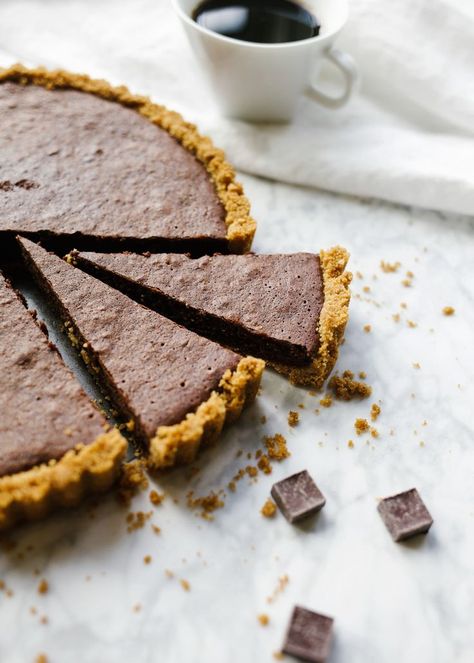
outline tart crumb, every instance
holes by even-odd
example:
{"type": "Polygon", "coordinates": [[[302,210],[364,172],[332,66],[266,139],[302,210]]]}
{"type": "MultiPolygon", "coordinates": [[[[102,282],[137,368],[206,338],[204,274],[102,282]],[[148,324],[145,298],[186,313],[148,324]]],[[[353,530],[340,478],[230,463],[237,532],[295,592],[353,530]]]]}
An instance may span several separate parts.
{"type": "Polygon", "coordinates": [[[266,626],[268,625],[270,620],[268,615],[264,613],[260,614],[259,614],[257,618],[261,626],[266,626]]]}
{"type": "Polygon", "coordinates": [[[290,427],[294,427],[298,424],[299,420],[299,413],[295,411],[289,411],[288,416],[288,423],[290,427]]]}
{"type": "Polygon", "coordinates": [[[144,527],[146,522],[150,519],[153,514],[153,511],[145,512],[140,511],[136,512],[129,512],[126,517],[127,527],[127,532],[130,533],[136,530],[140,529],[144,527]]]}
{"type": "Polygon", "coordinates": [[[278,578],[278,583],[272,594],[267,598],[267,603],[271,604],[275,601],[278,596],[284,591],[289,581],[289,576],[286,574],[284,574],[278,578]]]}
{"type": "Polygon", "coordinates": [[[189,592],[191,588],[190,582],[184,579],[182,579],[181,578],[180,583],[182,587],[185,591],[189,592]]]}
{"type": "Polygon", "coordinates": [[[35,663],[48,663],[48,659],[46,655],[47,654],[40,653],[42,654],[38,654],[35,660],[35,663]]]}
{"type": "Polygon", "coordinates": [[[155,506],[156,506],[160,505],[163,501],[165,497],[165,493],[158,493],[158,491],[154,490],[152,490],[149,494],[149,499],[151,503],[155,506]]]}
{"type": "Polygon", "coordinates": [[[396,314],[392,314],[392,319],[393,317],[394,322],[398,323],[400,320],[400,314],[398,313],[394,313],[396,314]]]}
{"type": "Polygon", "coordinates": [[[364,332],[369,333],[370,333],[372,328],[370,324],[365,324],[363,328],[364,332]]]}
{"type": "Polygon", "coordinates": [[[158,526],[154,524],[152,524],[151,527],[153,532],[158,535],[159,534],[161,533],[161,528],[158,526]]]}
{"type": "Polygon", "coordinates": [[[413,368],[417,369],[421,369],[421,366],[419,362],[413,362],[413,368]]]}
{"type": "Polygon", "coordinates": [[[340,376],[335,375],[331,378],[327,386],[333,391],[335,397],[339,400],[349,401],[355,398],[365,398],[371,395],[372,391],[371,387],[365,383],[354,380],[354,375],[352,371],[347,370],[340,376]]]}
{"type": "Polygon", "coordinates": [[[220,496],[223,491],[216,492],[212,491],[207,495],[195,498],[192,490],[186,495],[188,508],[193,509],[201,509],[200,515],[203,519],[212,520],[213,518],[211,514],[218,509],[224,507],[224,503],[220,496]]]}
{"type": "Polygon", "coordinates": [[[143,561],[145,565],[149,565],[151,563],[152,559],[151,555],[145,555],[143,559],[143,561]]]}
{"type": "Polygon", "coordinates": [[[268,518],[272,518],[275,516],[276,512],[276,505],[269,497],[264,504],[261,509],[261,513],[264,517],[268,518]]]}
{"type": "Polygon", "coordinates": [[[132,606],[132,608],[133,612],[137,613],[141,611],[142,607],[140,603],[137,603],[132,606]]]}
{"type": "Polygon", "coordinates": [[[358,435],[362,434],[363,432],[367,432],[369,429],[369,425],[367,420],[363,418],[357,418],[354,423],[354,427],[358,435]]]}
{"type": "Polygon", "coordinates": [[[442,310],[443,315],[448,316],[450,316],[454,315],[455,311],[455,309],[451,306],[445,306],[442,310]]]}
{"type": "Polygon", "coordinates": [[[372,422],[376,421],[381,412],[381,409],[379,405],[375,403],[373,403],[371,407],[371,414],[370,412],[371,420],[372,422]]]}
{"type": "Polygon", "coordinates": [[[286,439],[280,434],[278,433],[273,436],[264,436],[264,443],[267,449],[268,455],[269,458],[274,460],[281,461],[287,458],[291,455],[286,445],[286,439]]]}
{"type": "Polygon", "coordinates": [[[413,322],[412,320],[408,320],[407,323],[408,327],[412,328],[416,328],[417,327],[417,323],[413,322]]]}
{"type": "Polygon", "coordinates": [[[365,380],[367,377],[367,375],[365,371],[360,371],[358,375],[358,376],[361,380],[365,380]]]}
{"type": "Polygon", "coordinates": [[[352,439],[350,439],[349,441],[348,439],[347,446],[352,449],[353,447],[354,449],[354,443],[352,439]]]}
{"type": "Polygon", "coordinates": [[[282,660],[284,659],[284,655],[281,651],[277,651],[273,653],[273,658],[276,660],[282,660]]]}
{"type": "Polygon", "coordinates": [[[328,408],[332,406],[332,398],[330,394],[326,394],[323,398],[320,399],[319,404],[323,407],[328,408]]]}
{"type": "Polygon", "coordinates": [[[381,270],[385,273],[393,273],[397,272],[401,265],[402,264],[398,261],[394,263],[387,262],[383,260],[380,261],[380,266],[381,270]]]}
{"type": "Polygon", "coordinates": [[[367,294],[371,292],[371,290],[370,286],[364,286],[363,288],[363,292],[367,294]]]}
{"type": "Polygon", "coordinates": [[[379,433],[377,429],[374,427],[370,427],[370,433],[373,438],[377,438],[379,437],[379,433]]]}
{"type": "Polygon", "coordinates": [[[262,454],[259,459],[257,465],[260,470],[261,471],[265,474],[267,474],[267,475],[272,473],[272,467],[269,458],[267,454],[262,454]]]}
{"type": "Polygon", "coordinates": [[[170,579],[174,578],[174,572],[168,569],[165,569],[165,573],[166,577],[170,579]]]}
{"type": "Polygon", "coordinates": [[[123,505],[128,506],[135,495],[141,490],[145,490],[148,486],[148,480],[145,471],[145,462],[141,459],[136,459],[134,460],[123,464],[121,477],[117,495],[119,500],[123,505]]]}
{"type": "Polygon", "coordinates": [[[39,582],[37,590],[39,592],[38,593],[42,595],[47,593],[49,590],[49,586],[48,582],[44,579],[43,579],[39,582]]]}

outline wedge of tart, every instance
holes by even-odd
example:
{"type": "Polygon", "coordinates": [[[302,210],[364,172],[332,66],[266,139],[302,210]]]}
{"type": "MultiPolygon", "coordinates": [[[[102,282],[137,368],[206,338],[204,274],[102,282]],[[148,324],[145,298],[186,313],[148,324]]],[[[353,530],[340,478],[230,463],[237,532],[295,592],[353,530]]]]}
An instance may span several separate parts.
{"type": "Polygon", "coordinates": [[[106,430],[106,420],[94,407],[56,351],[49,346],[46,337],[12,288],[0,274],[0,407],[2,414],[0,421],[0,530],[4,530],[19,521],[36,519],[44,516],[55,507],[76,505],[83,497],[109,488],[117,477],[126,451],[126,442],[117,429],[106,430]]]}
{"type": "Polygon", "coordinates": [[[205,336],[241,352],[248,352],[266,360],[296,383],[321,387],[335,364],[348,316],[350,273],[345,271],[348,255],[344,249],[336,247],[317,255],[308,253],[270,255],[214,255],[193,259],[186,255],[168,254],[104,254],[73,251],[67,259],[85,271],[103,280],[151,308],[205,336]]]}
{"type": "Polygon", "coordinates": [[[188,251],[198,254],[215,251],[240,253],[249,250],[255,230],[255,222],[249,217],[249,205],[231,167],[209,139],[199,135],[194,125],[185,122],[179,115],[151,102],[148,98],[131,94],[125,87],[112,87],[108,83],[61,71],[31,70],[18,65],[0,72],[0,190],[2,209],[0,217],[0,239],[20,234],[60,250],[83,247],[107,250],[126,248],[146,250],[188,251]]]}
{"type": "Polygon", "coordinates": [[[225,422],[236,420],[244,406],[255,398],[264,366],[264,361],[250,357],[243,357],[194,333],[137,303],[123,294],[83,272],[28,240],[19,239],[25,260],[35,279],[49,296],[71,340],[117,410],[127,422],[137,441],[148,450],[150,466],[157,469],[178,463],[192,461],[201,445],[216,441],[225,422]]]}

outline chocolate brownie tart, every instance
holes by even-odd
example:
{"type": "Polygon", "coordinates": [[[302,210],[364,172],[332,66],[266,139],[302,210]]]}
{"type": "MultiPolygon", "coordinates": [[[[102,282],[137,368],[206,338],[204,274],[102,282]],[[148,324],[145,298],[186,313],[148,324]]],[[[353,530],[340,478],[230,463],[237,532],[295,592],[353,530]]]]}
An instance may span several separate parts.
{"type": "Polygon", "coordinates": [[[289,375],[294,382],[320,387],[334,366],[348,316],[350,274],[344,271],[349,256],[344,249],[337,247],[316,255],[307,253],[280,255],[215,255],[193,259],[185,255],[169,254],[105,254],[72,252],[68,259],[79,267],[128,294],[138,301],[195,331],[241,352],[248,352],[269,361],[279,370],[289,375]]]}
{"type": "Polygon", "coordinates": [[[126,441],[116,428],[105,432],[106,420],[93,406],[55,350],[49,347],[47,339],[14,291],[0,274],[0,407],[2,414],[0,420],[0,531],[20,520],[40,518],[55,506],[73,505],[79,502],[82,496],[107,489],[118,475],[121,462],[126,450],[126,441]]]}
{"type": "Polygon", "coordinates": [[[60,250],[75,248],[187,251],[197,254],[216,251],[241,253],[250,249],[256,225],[249,215],[249,205],[231,167],[209,139],[199,135],[194,125],[185,122],[179,115],[151,102],[145,97],[133,95],[124,87],[113,87],[106,83],[62,71],[32,70],[17,65],[0,73],[0,239],[20,234],[60,250]]]}
{"type": "Polygon", "coordinates": [[[147,447],[151,467],[159,468],[193,460],[200,444],[215,441],[225,421],[232,421],[239,416],[243,406],[255,398],[264,364],[261,360],[239,355],[178,325],[174,322],[146,308],[119,292],[25,239],[19,239],[26,262],[36,280],[51,298],[72,342],[78,349],[91,372],[95,373],[104,390],[139,442],[147,447]]]}

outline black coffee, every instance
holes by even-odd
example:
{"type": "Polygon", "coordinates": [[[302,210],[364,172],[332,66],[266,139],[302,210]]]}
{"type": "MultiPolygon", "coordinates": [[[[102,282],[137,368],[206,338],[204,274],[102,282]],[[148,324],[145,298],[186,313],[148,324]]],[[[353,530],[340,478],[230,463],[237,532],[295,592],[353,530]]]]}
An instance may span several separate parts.
{"type": "Polygon", "coordinates": [[[261,43],[278,43],[298,41],[319,35],[320,25],[316,17],[298,3],[291,0],[237,0],[233,2],[224,0],[204,0],[193,11],[192,18],[200,25],[219,34],[239,40],[261,43]]]}

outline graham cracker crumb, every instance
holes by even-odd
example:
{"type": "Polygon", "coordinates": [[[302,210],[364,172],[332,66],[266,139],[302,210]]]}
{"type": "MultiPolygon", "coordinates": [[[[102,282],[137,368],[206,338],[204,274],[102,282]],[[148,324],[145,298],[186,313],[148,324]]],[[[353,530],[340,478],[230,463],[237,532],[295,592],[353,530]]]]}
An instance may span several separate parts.
{"type": "Polygon", "coordinates": [[[392,273],[397,272],[401,265],[401,263],[399,262],[391,263],[381,260],[380,265],[381,270],[386,273],[392,273]]]}
{"type": "Polygon", "coordinates": [[[299,420],[299,413],[295,411],[289,411],[288,416],[288,423],[290,427],[294,427],[298,424],[299,420]]]}
{"type": "Polygon", "coordinates": [[[141,611],[142,607],[140,603],[137,603],[132,606],[132,608],[133,612],[137,613],[141,611]]]}
{"type": "Polygon", "coordinates": [[[367,375],[365,371],[360,371],[358,375],[358,376],[361,380],[365,380],[367,377],[367,375]]]}
{"type": "Polygon", "coordinates": [[[359,435],[363,433],[368,431],[370,427],[367,420],[362,418],[358,418],[355,420],[354,427],[355,429],[357,434],[359,435]]]}
{"type": "Polygon", "coordinates": [[[371,420],[372,422],[376,421],[381,412],[381,409],[379,405],[375,403],[373,403],[371,407],[371,420]]]}
{"type": "Polygon", "coordinates": [[[369,292],[370,294],[371,290],[370,286],[364,286],[363,288],[363,292],[368,294],[369,292]]]}
{"type": "Polygon", "coordinates": [[[161,528],[158,526],[154,524],[152,524],[152,531],[157,535],[161,533],[161,528]]]}
{"type": "Polygon", "coordinates": [[[377,438],[379,437],[379,433],[377,429],[373,427],[370,428],[370,433],[373,438],[377,438]]]}
{"type": "Polygon", "coordinates": [[[286,573],[278,578],[278,582],[277,586],[271,595],[267,599],[267,603],[271,604],[275,601],[278,596],[284,591],[289,581],[289,577],[286,573]]]}
{"type": "Polygon", "coordinates": [[[259,614],[257,618],[261,626],[267,626],[269,623],[269,617],[267,614],[261,613],[263,614],[259,614]]]}
{"type": "Polygon", "coordinates": [[[236,490],[236,482],[232,480],[228,484],[228,488],[231,492],[235,492],[236,490]]]}
{"type": "Polygon", "coordinates": [[[245,471],[250,478],[255,478],[258,474],[258,468],[254,466],[248,465],[247,467],[246,465],[245,471]]]}
{"type": "Polygon", "coordinates": [[[46,655],[44,654],[38,654],[38,655],[35,660],[35,663],[48,663],[48,659],[46,655]]]}
{"type": "Polygon", "coordinates": [[[352,449],[353,447],[354,449],[354,444],[353,440],[349,439],[351,440],[348,440],[347,446],[352,449]]]}
{"type": "Polygon", "coordinates": [[[224,506],[224,502],[220,497],[221,491],[218,493],[211,491],[208,495],[195,498],[193,496],[193,491],[190,491],[187,495],[187,506],[191,509],[201,509],[200,517],[208,520],[212,519],[211,514],[216,510],[224,506]]]}
{"type": "Polygon", "coordinates": [[[455,311],[455,309],[451,306],[445,306],[442,310],[443,315],[448,316],[450,316],[454,315],[455,311]]]}
{"type": "Polygon", "coordinates": [[[329,381],[328,386],[333,392],[335,396],[338,400],[350,401],[354,398],[365,398],[371,395],[372,391],[371,387],[365,383],[354,380],[354,375],[351,371],[347,370],[343,372],[342,376],[333,376],[329,381]]]}
{"type": "Polygon", "coordinates": [[[171,570],[167,569],[165,569],[165,573],[166,577],[170,579],[174,578],[174,574],[171,570]]]}
{"type": "Polygon", "coordinates": [[[150,519],[153,514],[153,511],[145,512],[140,511],[136,512],[129,512],[126,517],[127,527],[127,532],[129,533],[144,527],[146,522],[150,519]]]}
{"type": "Polygon", "coordinates": [[[185,591],[189,592],[191,587],[190,583],[186,580],[181,578],[180,583],[182,587],[185,591]]]}
{"type": "Polygon", "coordinates": [[[126,506],[128,506],[133,498],[139,491],[144,490],[148,487],[148,480],[145,471],[145,462],[139,458],[124,464],[118,490],[118,497],[120,502],[126,506]]]}
{"type": "Polygon", "coordinates": [[[44,579],[42,579],[38,585],[38,586],[37,590],[39,594],[46,594],[49,590],[49,586],[48,582],[44,579]]]}
{"type": "Polygon", "coordinates": [[[144,564],[149,565],[151,563],[152,559],[151,555],[145,555],[143,559],[144,564]]]}
{"type": "Polygon", "coordinates": [[[280,434],[278,433],[273,436],[265,436],[264,439],[265,446],[266,446],[269,458],[275,460],[279,461],[283,460],[287,458],[291,455],[286,445],[286,439],[280,434]]]}
{"type": "Polygon", "coordinates": [[[394,320],[397,324],[400,320],[400,314],[398,313],[394,313],[396,314],[392,314],[393,321],[394,320]]]}
{"type": "Polygon", "coordinates": [[[261,471],[265,474],[267,474],[267,475],[272,473],[272,467],[269,458],[266,454],[262,454],[259,459],[257,465],[260,470],[261,471]]]}
{"type": "Polygon", "coordinates": [[[155,506],[156,506],[160,505],[163,501],[165,497],[165,493],[158,493],[158,491],[154,490],[152,490],[149,494],[149,498],[151,503],[155,506]]]}
{"type": "Polygon", "coordinates": [[[261,424],[265,424],[267,420],[267,417],[264,415],[263,414],[260,418],[260,422],[261,424]]]}
{"type": "Polygon", "coordinates": [[[324,407],[327,408],[331,407],[332,405],[332,398],[330,394],[326,394],[323,398],[320,399],[319,404],[324,407]]]}
{"type": "Polygon", "coordinates": [[[272,518],[275,516],[276,512],[276,505],[270,498],[266,500],[266,501],[261,509],[261,513],[264,517],[268,518],[272,518]]]}
{"type": "Polygon", "coordinates": [[[417,369],[421,369],[421,366],[419,362],[413,362],[413,368],[417,369]]]}
{"type": "Polygon", "coordinates": [[[411,287],[412,283],[411,279],[403,279],[401,282],[401,284],[405,287],[411,287]]]}
{"type": "Polygon", "coordinates": [[[407,323],[408,327],[412,328],[416,328],[417,327],[417,323],[413,322],[412,320],[408,320],[407,323]]]}
{"type": "Polygon", "coordinates": [[[370,333],[372,328],[370,324],[365,324],[367,325],[364,325],[363,329],[366,333],[370,333]]]}
{"type": "Polygon", "coordinates": [[[282,660],[284,659],[284,655],[281,651],[277,651],[273,653],[273,658],[277,660],[282,660]]]}

